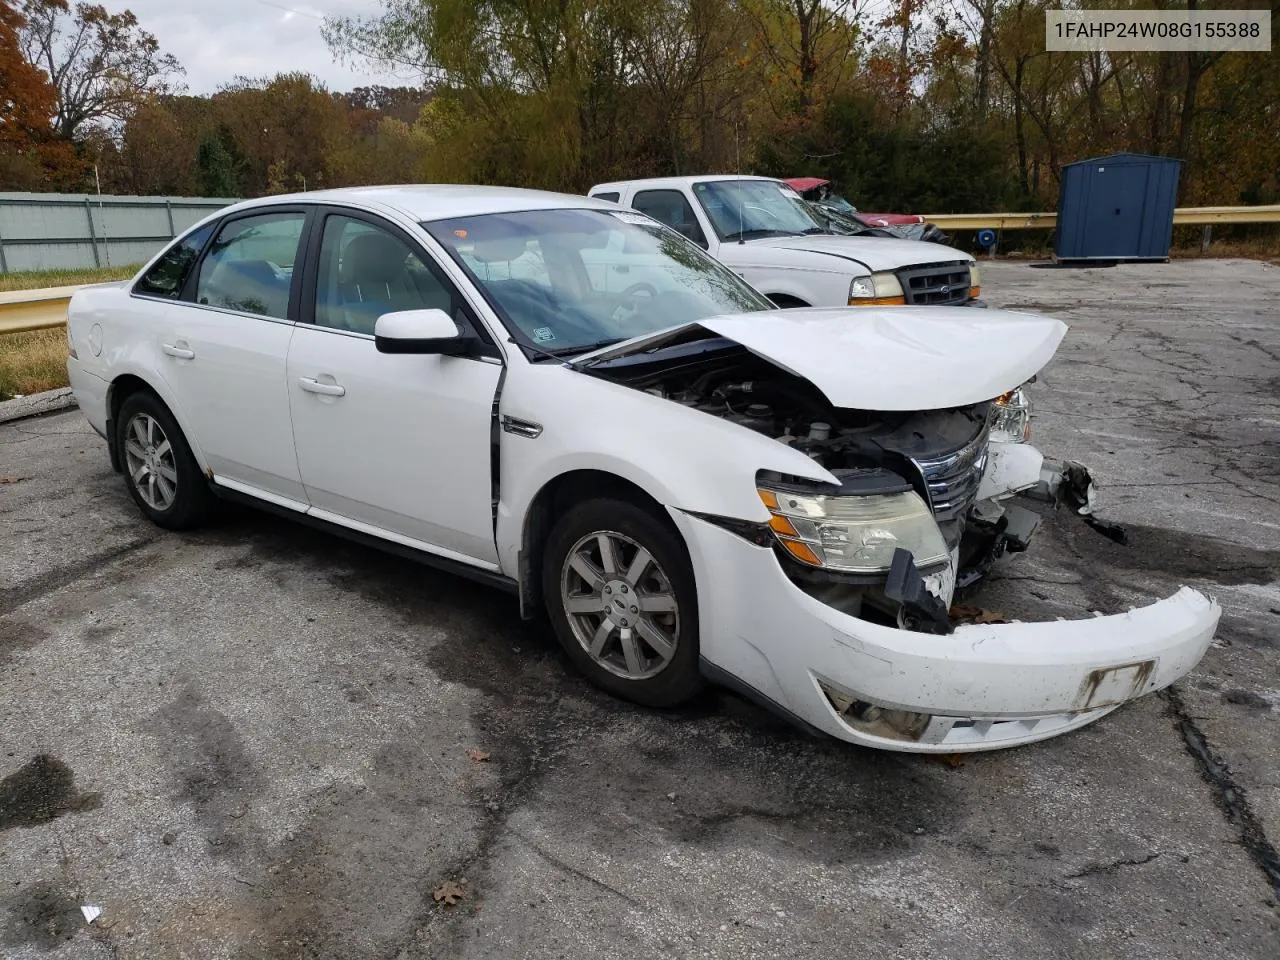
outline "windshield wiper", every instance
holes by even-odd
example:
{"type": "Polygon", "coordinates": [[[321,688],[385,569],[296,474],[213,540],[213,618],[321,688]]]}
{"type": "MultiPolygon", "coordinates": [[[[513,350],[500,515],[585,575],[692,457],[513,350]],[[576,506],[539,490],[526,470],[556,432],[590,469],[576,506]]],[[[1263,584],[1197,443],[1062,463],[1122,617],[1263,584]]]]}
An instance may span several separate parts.
{"type": "Polygon", "coordinates": [[[734,232],[724,235],[723,242],[736,241],[751,238],[774,236],[800,235],[795,232],[769,228],[753,228],[734,232]]]}
{"type": "Polygon", "coordinates": [[[547,350],[537,347],[533,347],[544,359],[562,359],[566,357],[589,353],[618,343],[629,338],[623,337],[615,337],[591,343],[547,350]]]}

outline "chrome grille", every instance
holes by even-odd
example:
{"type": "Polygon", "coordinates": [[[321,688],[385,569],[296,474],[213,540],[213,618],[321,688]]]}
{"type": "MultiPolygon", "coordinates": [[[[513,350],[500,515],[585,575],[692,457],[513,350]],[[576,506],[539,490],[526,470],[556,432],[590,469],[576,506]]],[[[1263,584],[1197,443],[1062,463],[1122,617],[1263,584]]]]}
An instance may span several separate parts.
{"type": "Polygon", "coordinates": [[[911,305],[951,305],[962,304],[967,301],[970,284],[970,269],[967,261],[939,263],[900,269],[896,274],[902,287],[906,304],[911,305]]]}
{"type": "Polygon", "coordinates": [[[932,509],[938,521],[947,521],[963,515],[974,502],[985,468],[988,452],[988,429],[984,427],[981,433],[966,445],[946,455],[934,458],[912,458],[925,480],[932,509]]]}

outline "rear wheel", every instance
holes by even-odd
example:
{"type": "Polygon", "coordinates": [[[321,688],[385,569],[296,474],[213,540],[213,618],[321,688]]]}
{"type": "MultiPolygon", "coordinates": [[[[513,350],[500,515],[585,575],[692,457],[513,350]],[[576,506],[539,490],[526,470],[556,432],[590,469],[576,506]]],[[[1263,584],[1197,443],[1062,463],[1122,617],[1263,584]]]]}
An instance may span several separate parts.
{"type": "Polygon", "coordinates": [[[553,627],[567,654],[595,684],[618,696],[650,707],[670,707],[689,699],[701,688],[696,597],[693,572],[683,545],[671,527],[640,506],[624,500],[598,499],[578,504],[561,517],[548,538],[543,566],[543,590],[553,627]]]}
{"type": "Polygon", "coordinates": [[[213,496],[178,425],[165,405],[150,392],[137,392],[126,398],[116,419],[117,439],[127,486],[135,502],[154,523],[169,529],[187,529],[198,525],[207,518],[213,503],[213,496]]]}

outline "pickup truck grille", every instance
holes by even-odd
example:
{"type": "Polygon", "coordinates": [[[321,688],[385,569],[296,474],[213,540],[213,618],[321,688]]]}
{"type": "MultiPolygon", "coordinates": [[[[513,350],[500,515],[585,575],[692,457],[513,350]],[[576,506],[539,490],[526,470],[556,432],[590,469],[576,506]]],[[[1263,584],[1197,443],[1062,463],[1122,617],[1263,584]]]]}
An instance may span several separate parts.
{"type": "Polygon", "coordinates": [[[957,305],[967,302],[970,283],[970,271],[968,261],[930,264],[902,269],[896,273],[904,293],[907,305],[957,305]]]}
{"type": "Polygon", "coordinates": [[[984,472],[988,454],[988,429],[984,427],[978,436],[962,447],[948,454],[933,458],[914,458],[913,461],[923,476],[929,495],[930,505],[937,520],[943,522],[962,516],[974,502],[984,472]]]}

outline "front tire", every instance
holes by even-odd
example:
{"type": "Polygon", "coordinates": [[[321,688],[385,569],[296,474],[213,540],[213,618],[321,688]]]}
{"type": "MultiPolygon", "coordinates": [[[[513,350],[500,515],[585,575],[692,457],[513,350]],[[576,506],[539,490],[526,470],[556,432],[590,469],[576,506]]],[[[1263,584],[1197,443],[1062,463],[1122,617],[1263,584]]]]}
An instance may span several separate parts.
{"type": "Polygon", "coordinates": [[[116,420],[116,439],[127,487],[134,500],[151,521],[166,529],[181,530],[198,526],[206,519],[213,505],[213,495],[176,421],[166,406],[153,393],[137,392],[125,398],[116,420]]]}
{"type": "Polygon", "coordinates": [[[561,516],[548,537],[543,560],[543,594],[554,631],[567,654],[591,681],[612,694],[649,707],[671,707],[691,699],[704,685],[699,670],[699,631],[694,574],[683,544],[669,525],[633,502],[615,499],[594,499],[578,504],[561,516]]]}

